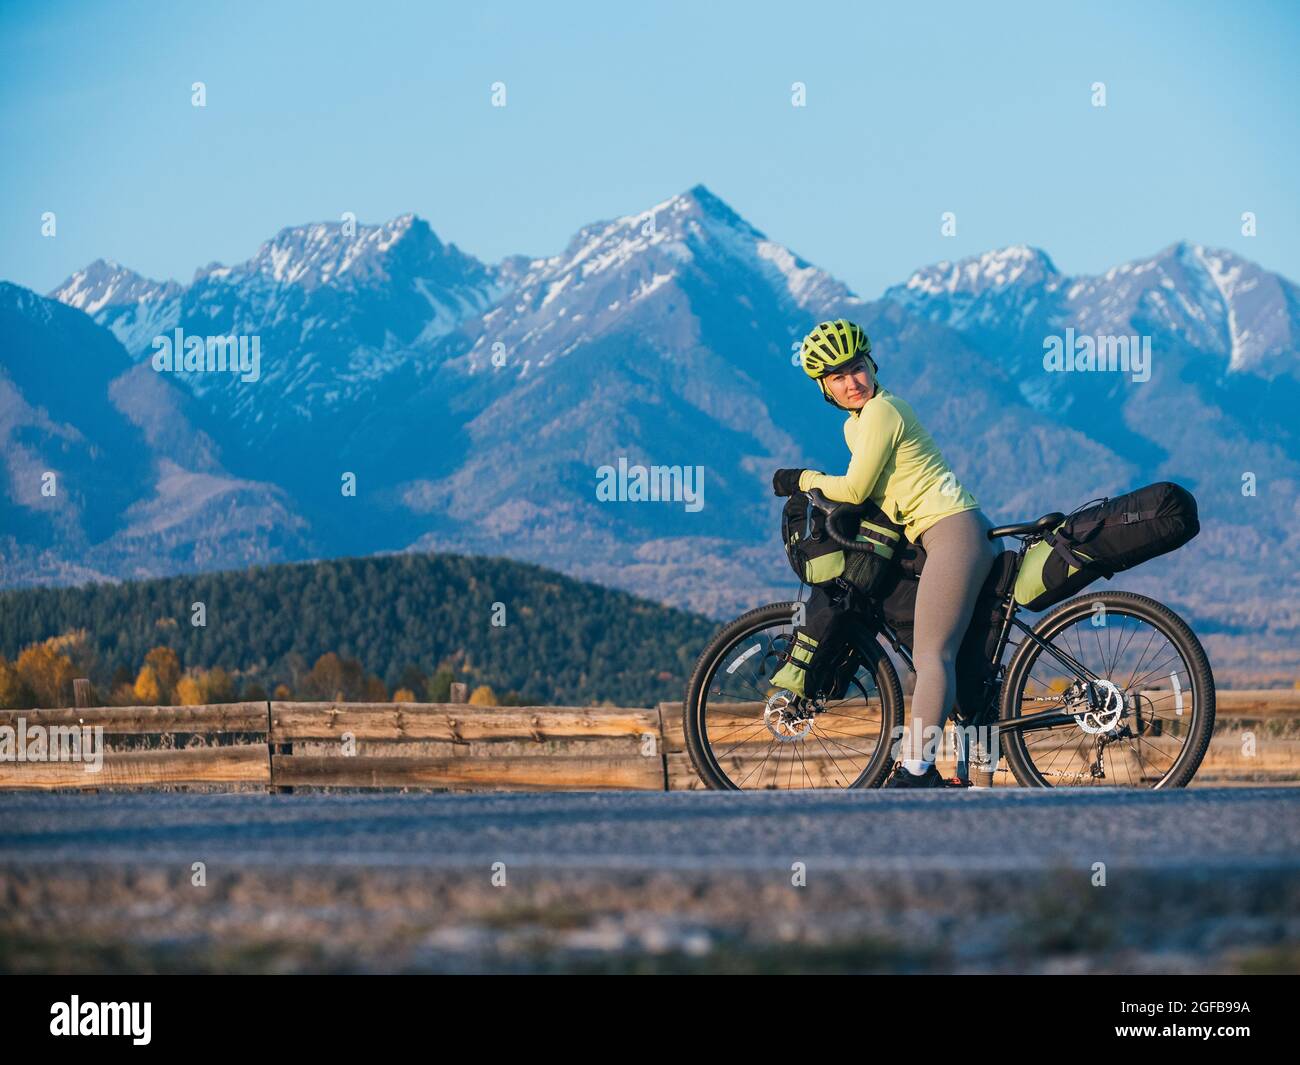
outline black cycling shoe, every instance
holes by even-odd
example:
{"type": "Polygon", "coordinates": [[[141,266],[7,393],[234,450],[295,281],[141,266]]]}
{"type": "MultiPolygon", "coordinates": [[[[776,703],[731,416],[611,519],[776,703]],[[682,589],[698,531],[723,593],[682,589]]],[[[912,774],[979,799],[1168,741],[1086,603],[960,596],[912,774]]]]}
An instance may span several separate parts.
{"type": "Polygon", "coordinates": [[[947,780],[940,774],[935,765],[931,764],[923,774],[913,774],[904,765],[902,761],[897,761],[891,774],[882,786],[886,788],[943,788],[951,786],[947,780]]]}

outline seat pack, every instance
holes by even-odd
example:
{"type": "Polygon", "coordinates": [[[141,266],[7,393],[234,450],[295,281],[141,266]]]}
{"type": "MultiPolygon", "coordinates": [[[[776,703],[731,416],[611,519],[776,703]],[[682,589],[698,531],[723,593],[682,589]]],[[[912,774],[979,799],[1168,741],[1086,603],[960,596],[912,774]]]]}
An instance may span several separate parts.
{"type": "Polygon", "coordinates": [[[1172,482],[1161,482],[1078,509],[1028,549],[1015,583],[1015,600],[1019,605],[1037,611],[1060,602],[1099,578],[1107,578],[1183,546],[1200,532],[1196,500],[1185,488],[1172,482]]]}

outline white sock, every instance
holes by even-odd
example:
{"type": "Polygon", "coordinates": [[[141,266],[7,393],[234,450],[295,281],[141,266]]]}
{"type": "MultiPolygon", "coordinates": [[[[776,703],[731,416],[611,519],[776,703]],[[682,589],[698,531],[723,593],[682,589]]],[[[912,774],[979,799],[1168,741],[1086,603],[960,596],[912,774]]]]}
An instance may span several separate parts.
{"type": "Polygon", "coordinates": [[[902,762],[905,768],[914,775],[924,775],[934,762],[922,760],[909,759],[902,762]]]}

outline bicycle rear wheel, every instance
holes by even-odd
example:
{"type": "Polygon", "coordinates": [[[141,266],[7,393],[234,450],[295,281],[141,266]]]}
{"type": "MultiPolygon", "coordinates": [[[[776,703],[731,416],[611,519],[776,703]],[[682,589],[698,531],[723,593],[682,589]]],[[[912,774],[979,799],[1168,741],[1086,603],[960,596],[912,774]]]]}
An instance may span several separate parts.
{"type": "Polygon", "coordinates": [[[828,682],[831,689],[812,699],[795,699],[769,685],[793,636],[795,611],[801,604],[786,601],[751,610],[720,630],[702,654],[688,684],[683,706],[686,746],[700,779],[710,788],[724,790],[878,787],[891,766],[890,747],[895,726],[901,726],[903,699],[897,673],[879,645],[862,633],[851,635],[828,682]]]}
{"type": "Polygon", "coordinates": [[[1052,727],[999,730],[998,742],[1021,786],[1104,786],[1162,788],[1187,786],[1209,746],[1215,715],[1214,680],[1202,646],[1184,621],[1163,604],[1131,592],[1107,592],[1077,597],[1060,605],[1035,626],[1035,634],[1086,668],[1097,678],[1090,704],[1086,685],[1034,641],[1024,639],[1008,665],[1002,696],[1000,721],[1024,721],[1036,715],[1069,714],[1069,722],[1052,727]]]}

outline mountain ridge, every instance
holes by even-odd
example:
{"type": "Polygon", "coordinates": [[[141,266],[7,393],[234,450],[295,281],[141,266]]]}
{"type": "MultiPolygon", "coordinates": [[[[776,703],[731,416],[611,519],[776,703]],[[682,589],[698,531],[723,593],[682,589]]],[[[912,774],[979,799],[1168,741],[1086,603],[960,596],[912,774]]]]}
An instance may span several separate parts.
{"type": "Polygon", "coordinates": [[[1046,251],[1022,243],[920,268],[870,301],[747,222],[702,184],[646,208],[584,225],[559,253],[483,263],[445,243],[412,213],[345,237],[338,222],[284,228],[240,268],[203,271],[177,295],[101,269],[121,304],[84,283],[54,290],[131,345],[129,361],[147,367],[149,329],[164,324],[203,334],[270,325],[262,337],[264,377],[253,386],[176,374],[226,474],[237,480],[279,485],[315,556],[410,550],[497,552],[718,616],[791,593],[796,586],[773,539],[780,504],[767,483],[775,466],[844,467],[841,417],[827,407],[796,365],[799,340],[814,321],[844,315],[865,325],[889,387],[909,400],[982,505],[998,520],[1018,520],[1157,479],[1180,479],[1202,498],[1207,530],[1161,576],[1190,610],[1223,626],[1292,631],[1300,608],[1286,593],[1267,624],[1256,607],[1268,597],[1253,552],[1297,547],[1288,500],[1300,473],[1295,433],[1297,301],[1293,284],[1233,254],[1183,240],[1092,277],[1063,275],[1046,251]],[[630,464],[698,465],[705,473],[703,508],[597,501],[592,474],[622,458],[630,464]],[[1067,330],[1152,337],[1151,380],[1115,373],[1045,373],[1044,341],[1067,330]],[[356,473],[360,496],[349,503],[338,494],[343,472],[356,473]],[[1243,505],[1241,473],[1252,472],[1266,488],[1243,505]],[[1211,589],[1195,578],[1213,558],[1211,589]]]}

